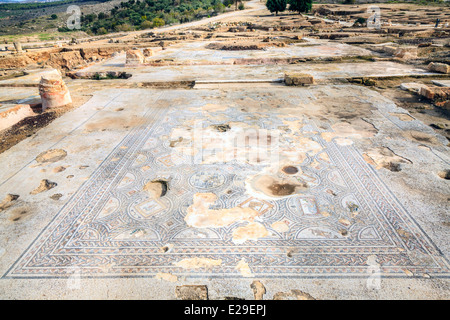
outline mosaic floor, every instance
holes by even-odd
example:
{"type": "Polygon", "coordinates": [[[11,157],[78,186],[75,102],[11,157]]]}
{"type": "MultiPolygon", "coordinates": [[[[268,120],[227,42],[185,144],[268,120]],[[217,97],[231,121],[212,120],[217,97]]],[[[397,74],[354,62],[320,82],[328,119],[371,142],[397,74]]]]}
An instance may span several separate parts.
{"type": "Polygon", "coordinates": [[[314,92],[304,90],[283,98],[284,106],[277,109],[270,105],[270,96],[249,92],[246,99],[236,99],[231,93],[190,90],[181,94],[176,91],[165,92],[148,111],[141,124],[133,128],[106,158],[4,276],[12,278],[68,277],[76,267],[85,277],[152,277],[161,272],[190,277],[245,277],[237,266],[242,262],[248,264],[252,276],[268,278],[285,277],[300,278],[367,277],[368,268],[375,260],[384,277],[406,277],[405,271],[437,277],[450,276],[449,263],[427,236],[413,220],[352,144],[335,138],[329,139],[332,129],[329,124],[300,114],[283,112],[284,108],[306,105],[315,99],[314,92]],[[230,132],[214,131],[215,139],[222,134],[240,133],[239,129],[263,129],[277,137],[276,150],[283,156],[290,151],[299,151],[301,155],[296,162],[289,157],[289,164],[299,172],[289,177],[307,185],[301,192],[279,197],[269,197],[250,191],[245,181],[267,169],[267,163],[237,157],[220,162],[212,156],[220,155],[220,144],[213,143],[213,150],[204,155],[211,137],[204,134],[212,127],[226,123],[231,125],[230,132]],[[196,194],[213,193],[218,197],[208,207],[212,210],[231,208],[251,208],[258,212],[255,221],[268,231],[264,237],[237,242],[232,236],[236,229],[248,225],[249,221],[238,221],[222,227],[198,228],[187,225],[185,218],[196,194]],[[155,180],[169,181],[167,193],[159,198],[152,198],[143,188],[146,183],[155,180]],[[179,262],[192,258],[205,258],[218,263],[196,268],[184,268],[179,262]],[[186,136],[194,127],[203,132],[203,145],[195,146],[199,140],[178,139],[183,131],[186,136]],[[265,110],[272,108],[269,118],[265,110]],[[276,228],[277,222],[286,228],[276,228]]]}

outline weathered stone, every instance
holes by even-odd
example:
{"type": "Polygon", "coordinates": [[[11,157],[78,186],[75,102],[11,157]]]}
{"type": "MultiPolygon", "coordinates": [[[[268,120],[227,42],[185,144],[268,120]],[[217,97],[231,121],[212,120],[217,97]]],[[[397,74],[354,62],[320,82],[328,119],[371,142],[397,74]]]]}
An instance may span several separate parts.
{"type": "Polygon", "coordinates": [[[414,83],[403,83],[400,85],[400,89],[411,92],[415,93],[419,93],[420,89],[425,86],[424,84],[416,83],[412,82],[414,83]]]}
{"type": "Polygon", "coordinates": [[[145,58],[141,51],[137,49],[135,50],[128,50],[126,53],[126,65],[134,65],[143,64],[145,60],[145,58]]]}
{"type": "Polygon", "coordinates": [[[434,94],[433,90],[432,90],[427,86],[425,86],[420,88],[419,93],[422,97],[423,96],[428,99],[432,100],[434,98],[434,94]]]}
{"type": "Polygon", "coordinates": [[[449,99],[450,97],[450,87],[445,87],[429,86],[425,86],[420,89],[419,94],[430,100],[436,101],[440,101],[441,102],[449,99]]]}
{"type": "Polygon", "coordinates": [[[443,73],[448,74],[450,73],[450,65],[442,63],[438,63],[432,62],[428,65],[428,70],[435,72],[443,73]]]}
{"type": "Polygon", "coordinates": [[[250,286],[253,292],[255,300],[263,300],[263,296],[266,292],[266,289],[264,285],[259,281],[254,280],[250,286]]]}
{"type": "Polygon", "coordinates": [[[16,201],[19,197],[19,195],[9,194],[7,194],[5,198],[0,203],[0,212],[12,206],[15,200],[16,201]]]}
{"type": "Polygon", "coordinates": [[[177,298],[183,300],[208,300],[208,293],[207,286],[203,285],[185,285],[183,286],[177,286],[175,292],[177,298]]]}
{"type": "Polygon", "coordinates": [[[14,42],[14,46],[17,52],[19,52],[19,53],[23,51],[22,48],[21,43],[19,42],[14,42]]]}
{"type": "Polygon", "coordinates": [[[50,180],[44,179],[42,180],[41,180],[40,184],[37,188],[30,192],[30,194],[34,195],[51,189],[57,186],[57,183],[49,181],[50,180]]]}
{"type": "Polygon", "coordinates": [[[285,84],[289,86],[293,86],[306,85],[314,84],[314,77],[308,74],[298,73],[286,73],[285,76],[285,84]]]}
{"type": "Polygon", "coordinates": [[[143,51],[144,58],[145,57],[150,57],[154,55],[154,51],[152,49],[146,48],[143,51]]]}
{"type": "Polygon", "coordinates": [[[50,73],[42,76],[39,86],[39,92],[41,97],[42,103],[42,110],[44,111],[48,108],[55,108],[65,106],[71,104],[72,100],[68,89],[60,74],[56,72],[54,73],[50,73]]]}
{"type": "Polygon", "coordinates": [[[406,60],[413,59],[417,58],[417,47],[400,47],[394,52],[394,56],[401,59],[406,60]]]}
{"type": "Polygon", "coordinates": [[[72,51],[63,51],[49,54],[49,59],[47,62],[47,64],[55,68],[70,70],[85,64],[85,62],[79,50],[74,50],[72,51]]]}
{"type": "Polygon", "coordinates": [[[450,110],[450,100],[445,100],[447,101],[436,102],[435,105],[441,108],[448,110],[450,110]]]}

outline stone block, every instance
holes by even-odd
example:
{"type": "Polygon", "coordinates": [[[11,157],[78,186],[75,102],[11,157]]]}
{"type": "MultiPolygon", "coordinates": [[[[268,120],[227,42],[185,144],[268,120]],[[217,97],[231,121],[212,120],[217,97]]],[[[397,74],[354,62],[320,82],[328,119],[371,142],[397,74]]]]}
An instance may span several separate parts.
{"type": "Polygon", "coordinates": [[[425,86],[420,89],[419,94],[430,100],[436,101],[440,101],[441,102],[450,99],[450,87],[445,87],[429,86],[425,86]]]}
{"type": "Polygon", "coordinates": [[[405,60],[416,59],[417,57],[417,47],[400,47],[395,51],[394,56],[401,59],[405,60]]]}
{"type": "Polygon", "coordinates": [[[428,99],[432,100],[434,97],[434,92],[431,88],[427,86],[424,86],[420,88],[419,93],[422,96],[428,99]]]}
{"type": "Polygon", "coordinates": [[[286,73],[285,76],[285,84],[289,86],[294,86],[307,85],[314,84],[314,79],[312,75],[301,73],[286,73]]]}
{"type": "Polygon", "coordinates": [[[438,63],[432,62],[428,65],[428,70],[430,71],[437,72],[441,73],[448,74],[450,73],[450,65],[442,63],[438,63]]]}

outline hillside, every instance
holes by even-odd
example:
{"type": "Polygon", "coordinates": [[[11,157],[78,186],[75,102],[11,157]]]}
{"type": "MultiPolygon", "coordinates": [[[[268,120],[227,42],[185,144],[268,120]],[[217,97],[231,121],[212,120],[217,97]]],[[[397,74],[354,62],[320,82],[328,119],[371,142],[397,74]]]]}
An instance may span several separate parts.
{"type": "Polygon", "coordinates": [[[69,5],[79,5],[83,14],[95,13],[97,14],[101,12],[110,10],[116,5],[120,4],[121,0],[63,0],[43,3],[0,3],[0,36],[5,35],[12,35],[33,33],[42,32],[55,32],[57,27],[63,25],[68,16],[66,12],[69,5]],[[57,18],[50,18],[55,14],[57,18]]]}
{"type": "Polygon", "coordinates": [[[231,6],[232,0],[225,0],[223,5],[220,0],[211,0],[179,1],[165,0],[158,1],[150,0],[141,1],[137,0],[63,0],[55,2],[0,4],[0,36],[9,41],[16,35],[24,35],[31,38],[37,38],[41,40],[49,38],[54,39],[73,37],[73,30],[67,29],[67,21],[70,16],[67,12],[67,8],[71,5],[78,5],[81,10],[81,30],[77,30],[77,35],[81,31],[83,36],[87,34],[92,35],[104,34],[112,32],[145,29],[167,25],[187,22],[221,13],[231,6]]]}

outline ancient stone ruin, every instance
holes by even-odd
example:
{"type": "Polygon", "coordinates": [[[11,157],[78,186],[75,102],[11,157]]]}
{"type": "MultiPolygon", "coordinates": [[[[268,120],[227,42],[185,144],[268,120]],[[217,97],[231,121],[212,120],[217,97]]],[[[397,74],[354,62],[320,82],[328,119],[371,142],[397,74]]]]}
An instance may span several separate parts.
{"type": "Polygon", "coordinates": [[[69,90],[66,85],[59,73],[55,71],[54,73],[49,74],[42,76],[39,85],[39,93],[41,97],[42,101],[42,110],[44,111],[48,108],[56,108],[66,106],[72,103],[72,101],[69,90]]]}

